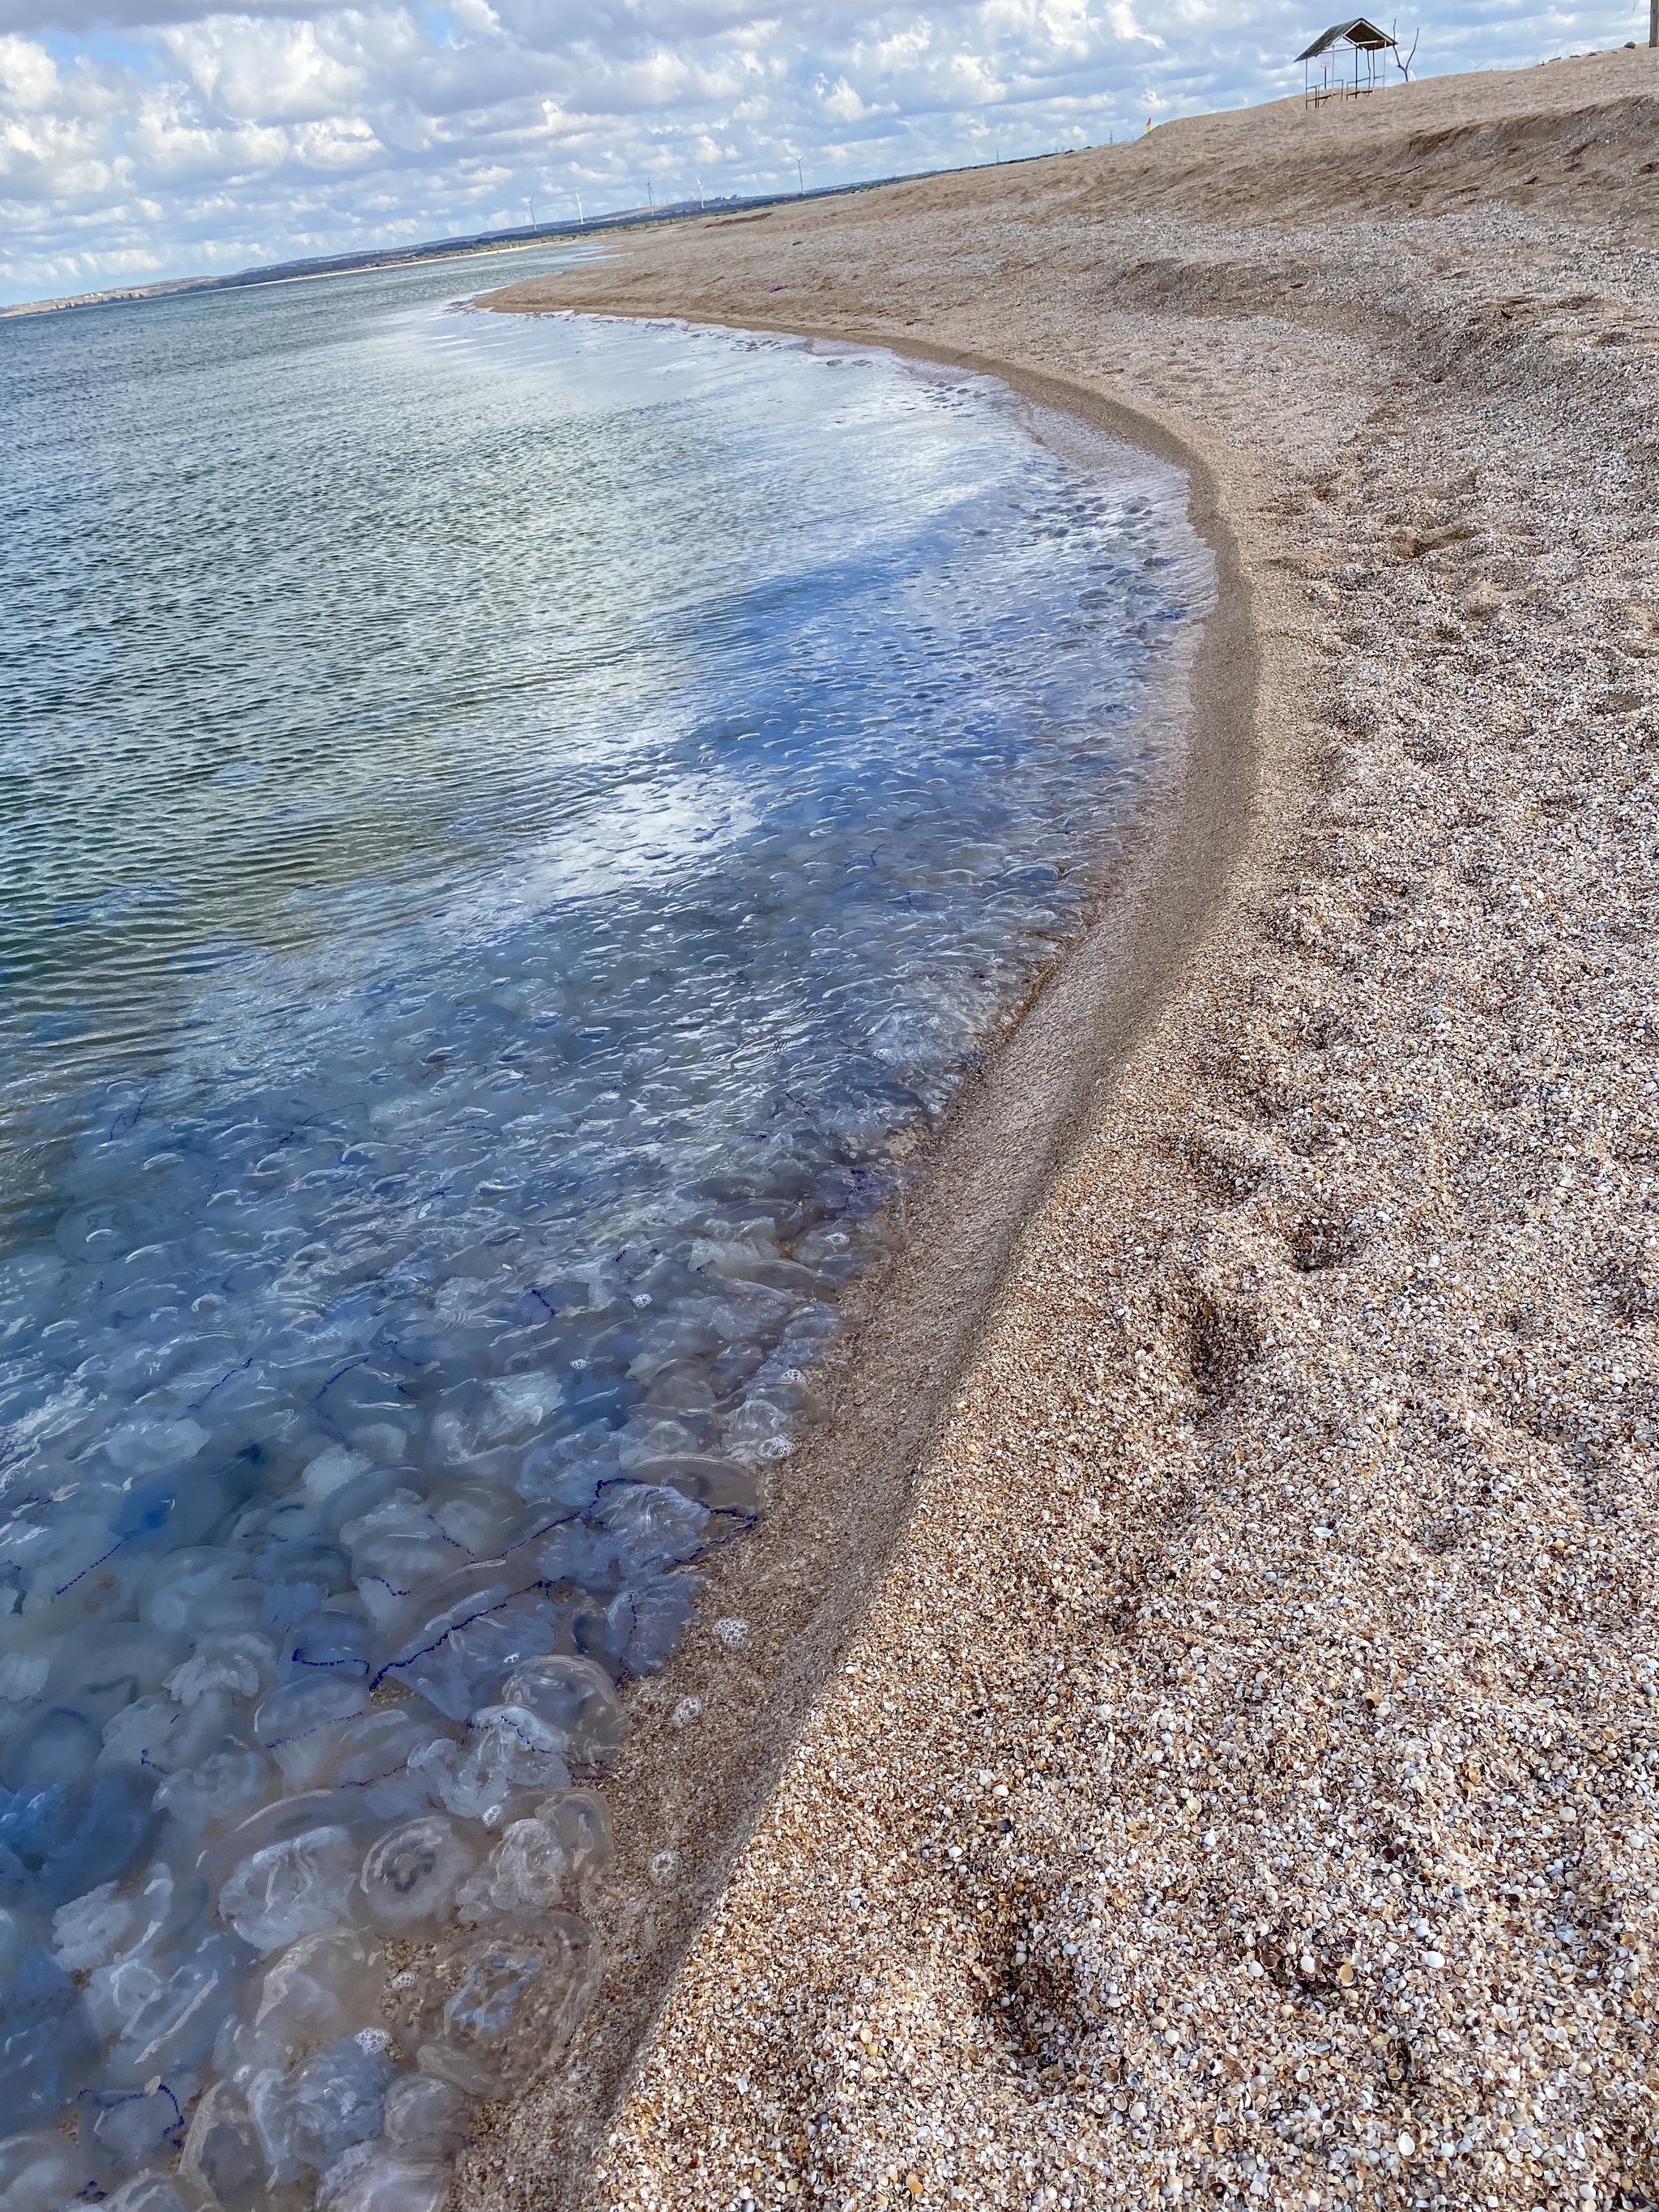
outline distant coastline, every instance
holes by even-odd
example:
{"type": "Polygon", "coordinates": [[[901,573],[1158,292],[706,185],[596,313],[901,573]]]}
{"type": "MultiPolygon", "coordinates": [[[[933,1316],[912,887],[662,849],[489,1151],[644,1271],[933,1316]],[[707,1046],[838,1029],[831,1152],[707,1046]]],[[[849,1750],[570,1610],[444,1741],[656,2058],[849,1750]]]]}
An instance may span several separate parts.
{"type": "Polygon", "coordinates": [[[76,309],[132,303],[179,295],[315,280],[333,276],[374,273],[431,262],[475,258],[525,250],[548,241],[669,218],[674,211],[660,210],[642,215],[631,211],[593,217],[589,222],[547,225],[429,242],[406,249],[380,250],[294,261],[215,276],[166,279],[145,285],[116,287],[89,293],[0,307],[0,320],[76,309]]]}
{"type": "MultiPolygon", "coordinates": [[[[152,283],[110,287],[94,292],[0,306],[0,320],[67,311],[142,302],[167,297],[315,280],[330,276],[372,273],[444,260],[480,258],[599,234],[702,220],[724,221],[749,210],[767,210],[774,206],[836,198],[916,180],[915,175],[868,179],[799,191],[732,196],[600,213],[580,221],[524,226],[424,242],[405,248],[383,248],[299,259],[226,274],[156,280],[152,283]]],[[[916,173],[947,176],[954,170],[916,173]]]]}

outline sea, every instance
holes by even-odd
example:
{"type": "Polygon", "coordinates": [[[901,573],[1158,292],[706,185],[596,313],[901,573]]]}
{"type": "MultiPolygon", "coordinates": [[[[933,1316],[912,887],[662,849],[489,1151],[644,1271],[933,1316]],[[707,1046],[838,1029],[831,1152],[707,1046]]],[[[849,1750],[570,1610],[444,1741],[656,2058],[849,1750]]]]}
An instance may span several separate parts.
{"type": "Polygon", "coordinates": [[[568,246],[0,322],[0,2187],[9,2204],[440,2212],[479,2108],[559,2059],[609,1985],[586,1901],[604,1878],[630,1685],[672,1663],[711,1545],[740,1545],[819,1413],[814,1379],[956,1094],[1085,927],[1180,768],[1182,674],[1213,584],[1177,471],[1034,407],[992,378],[872,349],[649,321],[481,313],[477,293],[569,262],[568,246]]]}

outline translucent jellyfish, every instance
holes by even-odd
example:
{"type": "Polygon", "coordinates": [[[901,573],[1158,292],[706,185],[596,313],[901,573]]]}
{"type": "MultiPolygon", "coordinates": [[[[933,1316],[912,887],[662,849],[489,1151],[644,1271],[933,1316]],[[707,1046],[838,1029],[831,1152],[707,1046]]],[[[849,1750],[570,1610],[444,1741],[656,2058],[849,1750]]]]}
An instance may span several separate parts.
{"type": "Polygon", "coordinates": [[[545,1580],[551,1584],[567,1581],[582,1589],[600,1591],[614,1588],[623,1571],[620,1560],[618,1539],[583,1520],[563,1520],[537,1551],[538,1564],[545,1580]]]}
{"type": "Polygon", "coordinates": [[[113,2177],[125,2177],[143,2168],[170,2164],[185,2132],[179,2101],[171,2088],[159,2080],[152,2087],[85,2090],[80,2100],[80,2135],[89,2160],[108,2187],[113,2177]]]}
{"type": "Polygon", "coordinates": [[[355,1479],[370,1472],[375,1463],[368,1453],[335,1444],[313,1458],[305,1467],[301,1481],[307,1498],[318,1505],[355,1479]]]}
{"type": "Polygon", "coordinates": [[[179,2170],[182,2179],[210,2204],[222,2208],[224,2212],[253,2212],[267,2204],[268,2160],[261,2137],[242,2088],[223,2080],[210,2087],[195,2111],[186,2138],[179,2170]]]}
{"type": "Polygon", "coordinates": [[[54,1657],[44,1694],[51,1702],[73,1707],[88,1714],[100,1729],[132,1698],[160,1690],[167,1673],[186,1656],[179,1638],[137,1623],[123,1622],[91,1626],[64,1638],[54,1657]]]}
{"type": "Polygon", "coordinates": [[[245,2003],[246,2016],[221,2035],[213,2056],[220,2071],[245,2077],[271,2067],[285,2072],[309,2049],[374,2024],[386,1979],[386,1957],[379,1941],[357,1929],[342,1928],[302,1936],[272,1961],[245,2003]]]}
{"type": "Polygon", "coordinates": [[[102,1746],[101,1727],[83,1712],[65,1706],[55,1706],[27,1720],[11,1738],[0,1761],[0,1779],[9,1790],[33,1792],[53,1787],[70,1788],[85,1780],[91,1773],[102,1746]]]}
{"type": "Polygon", "coordinates": [[[434,1814],[404,1822],[376,1842],[364,1856],[360,1880],[363,1909],[376,1925],[389,1932],[409,1936],[442,1924],[452,1917],[457,1888],[472,1872],[477,1863],[478,1851],[452,1820],[434,1814]]]}
{"type": "Polygon", "coordinates": [[[491,1559],[507,1551],[530,1520],[524,1501],[507,1485],[470,1481],[448,1491],[432,1503],[433,1516],[448,1539],[476,1559],[491,1559]]]}
{"type": "Polygon", "coordinates": [[[577,1899],[590,1879],[602,1872],[612,1857],[614,1848],[612,1824],[605,1802],[591,1790],[570,1790],[546,1800],[537,1808],[537,1818],[553,1837],[566,1860],[566,1899],[577,1899]]]}
{"type": "Polygon", "coordinates": [[[677,1648],[684,1626],[694,1609],[699,1583],[696,1577],[672,1573],[620,1591],[607,1607],[604,1636],[604,1650],[626,1674],[644,1674],[659,1671],[677,1648]]]}
{"type": "Polygon", "coordinates": [[[120,1879],[145,1854],[156,1828],[154,1778],[141,1772],[120,1771],[94,1775],[73,1787],[57,1784],[18,1793],[0,1812],[0,1850],[10,1851],[33,1881],[33,1901],[48,1911],[108,1881],[120,1879]]]}
{"type": "Polygon", "coordinates": [[[325,1674],[287,1682],[264,1698],[254,1715],[254,1729],[261,1746],[275,1758],[293,1788],[302,1790],[313,1785],[325,1771],[344,1725],[361,1717],[368,1710],[368,1684],[355,1676],[325,1674]]]}
{"type": "Polygon", "coordinates": [[[102,2212],[199,2212],[186,2198],[172,2173],[151,2172],[130,2179],[103,2202],[102,2212]]]}
{"type": "Polygon", "coordinates": [[[552,1656],[536,1658],[515,1668],[502,1686],[502,1703],[525,1706],[568,1738],[569,1757],[579,1763],[595,1764],[622,1746],[627,1725],[620,1700],[608,1675],[593,1660],[573,1656],[552,1656]]]}
{"type": "MultiPolygon", "coordinates": [[[[137,1891],[116,1899],[109,1885],[94,1894],[105,1901],[96,1912],[86,1911],[79,1899],[53,1917],[59,1964],[88,1973],[84,1998],[98,2033],[105,2039],[127,2037],[147,2007],[162,1999],[169,1978],[206,1933],[207,1886],[199,1877],[179,1875],[166,1861],[152,1865],[137,1891]]],[[[163,2020],[160,2008],[151,2015],[152,2029],[163,2020]]]]}
{"type": "Polygon", "coordinates": [[[137,1899],[119,1893],[113,1882],[104,1884],[58,1908],[52,1916],[54,1954],[64,1972],[72,1974],[100,1966],[125,1949],[136,1929],[139,1909],[137,1899]]]}
{"type": "Polygon", "coordinates": [[[753,1471],[732,1462],[708,1455],[684,1455],[675,1458],[635,1462],[629,1470],[634,1480],[641,1484],[673,1488],[712,1512],[742,1521],[752,1520],[760,1510],[760,1501],[753,1471]]]}
{"type": "Polygon", "coordinates": [[[564,1740],[561,1733],[524,1707],[510,1705],[486,1708],[475,1716],[464,1747],[440,1741],[411,1760],[411,1770],[418,1771],[449,1811],[461,1818],[482,1820],[487,1826],[500,1827],[531,1794],[567,1787],[570,1777],[562,1756],[564,1740]]]}
{"type": "Polygon", "coordinates": [[[366,2028],[325,2045],[286,2077],[270,2073],[257,2075],[249,2088],[249,2100],[275,2179],[293,2179],[301,2168],[324,2171],[354,2145],[373,2140],[381,2130],[386,2089],[395,2071],[384,2033],[366,2028]]]}
{"type": "Polygon", "coordinates": [[[449,1730],[436,1726],[427,1707],[392,1706],[369,1711],[341,1729],[330,1747],[324,1765],[324,1778],[340,1787],[362,1788],[400,1776],[406,1771],[411,1756],[440,1739],[448,1740],[449,1730]]]}
{"type": "Polygon", "coordinates": [[[88,2008],[70,1978],[45,1949],[33,1945],[25,1950],[0,1993],[0,2082],[3,2082],[7,2118],[26,2127],[56,2116],[76,2094],[97,2054],[97,2038],[88,2008]]]}
{"type": "Polygon", "coordinates": [[[413,2158],[437,2160],[451,2158],[471,2140],[471,2100],[453,2085],[428,2075],[403,2075],[394,2081],[386,2095],[385,2130],[386,2140],[413,2158]]]}
{"type": "Polygon", "coordinates": [[[136,2011],[107,2058],[108,2080],[120,2087],[136,2087],[154,2077],[188,2072],[207,2057],[222,2021],[234,2009],[247,1961],[246,1950],[220,1932],[209,1932],[182,1960],[165,1954],[161,1984],[136,2011]]]}
{"type": "Polygon", "coordinates": [[[116,1714],[104,1728],[99,1764],[106,1768],[128,1766],[165,1775],[201,1764],[228,1747],[245,1747],[246,1723],[232,1695],[218,1692],[204,1693],[193,1702],[181,1705],[167,1695],[141,1697],[116,1714]]]}
{"type": "Polygon", "coordinates": [[[364,2145],[360,2152],[347,2152],[325,2178],[316,2198],[317,2212],[442,2212],[451,2197],[452,2176],[448,2165],[418,2159],[401,2151],[378,2149],[364,2145]]]}
{"type": "Polygon", "coordinates": [[[220,1913],[242,1940],[263,1954],[283,1948],[303,1936],[337,1925],[346,1917],[361,1862],[360,1849],[347,1826],[326,1826],[274,1843],[252,1853],[226,1880],[220,1895],[220,1913]]]}
{"type": "Polygon", "coordinates": [[[317,1522],[325,1532],[339,1540],[345,1528],[367,1517],[379,1504],[400,1490],[412,1495],[418,1479],[414,1470],[398,1463],[372,1467],[343,1482],[317,1504],[317,1522]]]}
{"type": "Polygon", "coordinates": [[[190,1837],[201,1837],[213,1831],[238,1825],[280,1794],[281,1772],[269,1755],[255,1750],[228,1750],[214,1753],[198,1765],[169,1775],[156,1791],[155,1804],[190,1837]]]}
{"type": "Polygon", "coordinates": [[[337,1674],[366,1677],[369,1674],[376,1632],[363,1607],[356,1613],[343,1610],[339,1601],[308,1613],[289,1631],[276,1668],[283,1680],[297,1680],[320,1674],[337,1674]]]}
{"type": "Polygon", "coordinates": [[[254,1574],[266,1587],[265,1618],[283,1626],[303,1617],[325,1597],[347,1588],[351,1577],[341,1550],[318,1531],[314,1516],[299,1501],[284,1499],[268,1517],[265,1529],[269,1539],[254,1560],[254,1574]]]}
{"type": "Polygon", "coordinates": [[[445,1394],[423,1439],[422,1459],[434,1473],[465,1467],[495,1475],[509,1474],[544,1421],[562,1403],[562,1382],[553,1373],[526,1373],[492,1380],[468,1379],[445,1394]]]}
{"type": "Polygon", "coordinates": [[[374,1816],[360,1790],[322,1788],[275,1799],[226,1833],[215,1837],[203,1851],[197,1864],[211,1887],[218,1887],[241,1862],[264,1848],[319,1827],[343,1826],[357,1832],[374,1826],[374,1816]]]}
{"type": "Polygon", "coordinates": [[[346,1525],[341,1531],[342,1541],[349,1546],[352,1577],[372,1617],[383,1627],[404,1607],[410,1593],[444,1577],[466,1561],[466,1552],[446,1535],[420,1498],[407,1492],[395,1492],[361,1520],[346,1525]]]}
{"type": "Polygon", "coordinates": [[[510,1824],[487,1863],[462,1883],[456,1898],[458,1917],[467,1922],[525,1923],[560,1902],[569,1866],[556,1837],[534,1817],[510,1824]]]}
{"type": "Polygon", "coordinates": [[[162,1966],[141,1946],[89,1974],[84,1994],[87,2008],[100,2040],[110,2041],[125,2035],[144,2007],[161,1993],[167,1977],[162,1966]]]}
{"type": "Polygon", "coordinates": [[[123,1947],[126,1952],[147,1951],[159,1945],[175,1947],[190,1943],[203,1929],[209,1903],[208,1884],[198,1875],[179,1869],[166,1859],[158,1859],[147,1869],[139,1887],[131,1894],[135,1915],[123,1947]]]}
{"type": "MultiPolygon", "coordinates": [[[[473,1709],[483,1666],[498,1673],[538,1647],[533,1639],[498,1649],[493,1640],[475,1655],[469,1640],[495,1616],[522,1617],[521,1599],[538,1576],[538,1567],[526,1549],[507,1558],[462,1567],[392,1607],[384,1616],[386,1643],[377,1677],[408,1681],[453,1720],[464,1720],[473,1709]]],[[[532,1600],[530,1619],[542,1617],[532,1600]]]]}
{"type": "Polygon", "coordinates": [[[140,1618],[149,1626],[173,1633],[198,1626],[204,1599],[246,1572],[246,1563],[237,1553],[222,1547],[191,1547],[164,1556],[148,1568],[139,1603],[140,1618]]]}
{"type": "Polygon", "coordinates": [[[459,1983],[444,2006],[440,2033],[420,2049],[421,2069],[476,2094],[490,2094],[528,2073],[563,2048],[587,2009],[598,1984],[601,1964],[599,1943],[586,1923],[564,1911],[550,1914],[532,1939],[486,1937],[472,1944],[458,1959],[459,1983]]]}
{"type": "Polygon", "coordinates": [[[490,1698],[503,1674],[524,1661],[550,1650],[558,1634],[558,1609],[541,1593],[526,1593],[455,1622],[448,1610],[413,1640],[412,1653],[398,1662],[397,1675],[451,1719],[462,1720],[490,1698]]]}
{"type": "Polygon", "coordinates": [[[23,1705],[40,1698],[50,1671],[50,1658],[45,1651],[13,1650],[0,1655],[0,1699],[9,1705],[23,1705]]]}
{"type": "Polygon", "coordinates": [[[172,1698],[188,1707],[201,1699],[220,1694],[246,1699],[257,1697],[275,1680],[278,1649],[270,1638],[249,1628],[202,1637],[190,1657],[167,1674],[165,1686],[172,1698]]]}
{"type": "Polygon", "coordinates": [[[672,1488],[630,1482],[613,1486],[605,1492],[593,1516],[618,1546],[624,1579],[631,1583],[693,1559],[702,1547],[709,1516],[707,1509],[672,1488]]]}
{"type": "Polygon", "coordinates": [[[0,2201],[9,2212],[53,2212],[78,2198],[90,2180],[90,2163],[82,2145],[55,2129],[13,2136],[0,2142],[0,2201]]]}

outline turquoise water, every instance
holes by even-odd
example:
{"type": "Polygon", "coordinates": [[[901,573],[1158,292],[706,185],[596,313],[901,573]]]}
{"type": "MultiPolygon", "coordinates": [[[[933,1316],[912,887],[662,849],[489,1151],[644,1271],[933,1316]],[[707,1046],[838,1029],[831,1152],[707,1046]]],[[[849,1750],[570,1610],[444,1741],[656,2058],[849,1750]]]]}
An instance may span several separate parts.
{"type": "Polygon", "coordinates": [[[441,2205],[471,2109],[568,2039],[604,1978],[582,1901],[607,1855],[605,1776],[630,1679],[663,1665],[697,1602],[697,1556],[743,1534],[811,1413],[811,1364],[837,1331],[842,1289],[883,1247],[902,1157],[1080,924],[1094,882],[1165,769],[1155,701],[1209,589],[1176,477],[1117,449],[1060,450],[1000,386],[881,356],[666,326],[459,312],[444,267],[0,325],[8,423],[0,896],[0,2180],[41,2206],[125,2191],[124,2208],[312,2202],[358,2212],[441,2205]],[[388,1940],[429,1947],[387,2000],[388,1940]]]}

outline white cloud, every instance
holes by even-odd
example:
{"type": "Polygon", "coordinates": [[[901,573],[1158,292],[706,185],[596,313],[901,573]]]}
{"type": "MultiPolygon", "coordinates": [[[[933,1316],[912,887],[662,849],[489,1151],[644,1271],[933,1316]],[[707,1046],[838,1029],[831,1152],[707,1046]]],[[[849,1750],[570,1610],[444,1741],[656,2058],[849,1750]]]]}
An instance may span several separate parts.
{"type": "Polygon", "coordinates": [[[58,74],[52,58],[43,48],[17,35],[0,36],[0,94],[17,114],[39,110],[52,104],[59,89],[58,74]]]}
{"type": "Polygon", "coordinates": [[[832,86],[823,80],[819,81],[819,94],[823,112],[838,121],[851,122],[861,119],[867,112],[864,100],[842,74],[832,86]]]}
{"type": "MultiPolygon", "coordinates": [[[[151,273],[185,273],[460,233],[524,218],[532,195],[540,216],[619,206],[692,194],[762,190],[793,183],[798,155],[812,185],[1105,140],[1159,117],[1273,97],[1300,83],[1289,60],[1323,21],[1294,0],[813,0],[783,15],[753,0],[380,0],[347,8],[317,0],[254,0],[231,14],[205,0],[0,0],[0,298],[24,299],[151,273]]],[[[1552,52],[1645,36],[1641,0],[1607,0],[1492,21],[1487,0],[1448,0],[1425,30],[1419,70],[1526,62],[1552,52]]]]}
{"type": "Polygon", "coordinates": [[[206,114],[234,122],[267,124],[325,121],[353,108],[363,94],[368,72],[341,33],[349,18],[328,18],[319,24],[236,16],[214,18],[194,25],[169,27],[160,33],[160,44],[206,114]]]}

